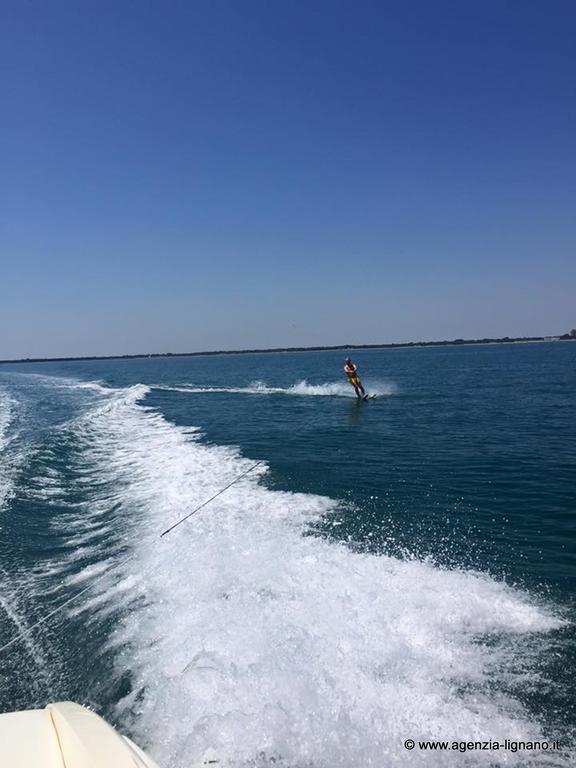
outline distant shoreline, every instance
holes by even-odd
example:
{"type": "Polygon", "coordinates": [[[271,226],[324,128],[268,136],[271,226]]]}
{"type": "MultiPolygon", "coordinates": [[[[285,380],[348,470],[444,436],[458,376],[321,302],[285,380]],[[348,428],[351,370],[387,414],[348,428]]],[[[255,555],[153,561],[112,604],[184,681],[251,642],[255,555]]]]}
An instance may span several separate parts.
{"type": "Polygon", "coordinates": [[[441,341],[369,344],[348,344],[325,346],[291,347],[260,349],[222,350],[173,353],[169,352],[161,353],[144,353],[120,355],[82,356],[37,358],[1,359],[0,364],[59,362],[87,361],[159,358],[170,358],[208,356],[302,352],[391,349],[460,346],[546,342],[576,341],[576,337],[572,337],[568,333],[560,336],[544,337],[513,337],[445,340],[441,341]]]}

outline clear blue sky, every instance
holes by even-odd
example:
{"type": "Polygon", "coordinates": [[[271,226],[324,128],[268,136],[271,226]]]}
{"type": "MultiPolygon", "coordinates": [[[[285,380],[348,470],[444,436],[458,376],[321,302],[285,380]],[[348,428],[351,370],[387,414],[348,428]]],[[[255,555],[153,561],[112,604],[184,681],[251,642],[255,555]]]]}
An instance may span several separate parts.
{"type": "Polygon", "coordinates": [[[395,1],[281,0],[4,0],[0,8],[0,128],[0,357],[127,353],[557,333],[576,327],[576,4],[570,0],[395,1]]]}

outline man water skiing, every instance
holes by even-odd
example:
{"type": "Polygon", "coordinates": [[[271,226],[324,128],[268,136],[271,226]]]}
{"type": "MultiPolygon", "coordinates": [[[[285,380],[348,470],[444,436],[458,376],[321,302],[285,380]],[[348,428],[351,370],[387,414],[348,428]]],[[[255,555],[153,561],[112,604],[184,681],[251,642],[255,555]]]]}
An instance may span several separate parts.
{"type": "Polygon", "coordinates": [[[357,372],[357,367],[350,358],[346,358],[344,366],[344,371],[348,378],[349,383],[353,386],[357,396],[360,400],[367,396],[357,372]]]}

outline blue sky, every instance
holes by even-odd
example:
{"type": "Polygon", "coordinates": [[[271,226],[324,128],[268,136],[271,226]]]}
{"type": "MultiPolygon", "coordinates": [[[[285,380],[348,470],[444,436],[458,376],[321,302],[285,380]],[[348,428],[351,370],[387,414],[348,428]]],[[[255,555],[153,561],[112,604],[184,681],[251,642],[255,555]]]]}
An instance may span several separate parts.
{"type": "Polygon", "coordinates": [[[0,152],[0,357],[128,353],[557,333],[576,327],[576,51],[576,4],[559,0],[515,0],[388,2],[320,0],[42,1],[5,0],[0,9],[0,93],[2,109],[0,152]]]}

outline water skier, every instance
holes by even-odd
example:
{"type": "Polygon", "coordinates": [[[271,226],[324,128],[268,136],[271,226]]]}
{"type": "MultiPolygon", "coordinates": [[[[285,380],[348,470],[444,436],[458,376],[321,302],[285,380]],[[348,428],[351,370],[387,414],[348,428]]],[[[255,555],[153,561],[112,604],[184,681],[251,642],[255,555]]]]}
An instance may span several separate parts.
{"type": "Polygon", "coordinates": [[[348,379],[349,383],[353,386],[357,396],[360,400],[367,396],[357,372],[357,367],[350,358],[346,358],[344,366],[344,371],[348,379]]]}

